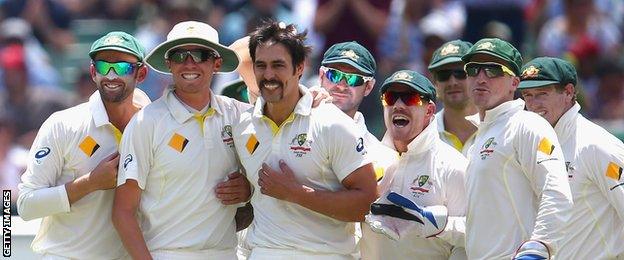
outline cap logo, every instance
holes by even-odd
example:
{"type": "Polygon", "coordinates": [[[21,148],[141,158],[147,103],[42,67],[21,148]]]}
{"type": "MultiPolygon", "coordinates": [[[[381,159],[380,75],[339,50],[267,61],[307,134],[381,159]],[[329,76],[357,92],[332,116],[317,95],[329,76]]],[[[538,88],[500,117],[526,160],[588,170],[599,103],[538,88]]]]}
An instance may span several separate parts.
{"type": "Polygon", "coordinates": [[[195,32],[195,27],[193,26],[188,26],[187,29],[186,29],[189,34],[194,34],[195,32]]]}
{"type": "Polygon", "coordinates": [[[104,44],[109,45],[121,45],[124,40],[120,37],[115,35],[107,37],[104,41],[104,44]]]}
{"type": "Polygon", "coordinates": [[[404,80],[408,81],[412,80],[413,76],[406,72],[399,72],[393,76],[393,80],[404,80]]]}
{"type": "Polygon", "coordinates": [[[352,50],[341,51],[341,55],[350,59],[353,60],[357,61],[359,58],[359,56],[352,50]]]}
{"type": "Polygon", "coordinates": [[[532,66],[527,67],[522,73],[521,77],[522,79],[531,78],[535,78],[537,77],[540,70],[535,67],[536,66],[530,65],[532,66]]]}
{"type": "Polygon", "coordinates": [[[442,56],[446,56],[452,54],[457,54],[459,51],[459,46],[452,44],[447,44],[442,50],[441,48],[440,55],[442,56]]]}
{"type": "Polygon", "coordinates": [[[493,44],[490,42],[483,42],[485,43],[481,43],[478,47],[477,45],[477,50],[485,49],[489,50],[493,50],[495,48],[494,44],[493,44]]]}

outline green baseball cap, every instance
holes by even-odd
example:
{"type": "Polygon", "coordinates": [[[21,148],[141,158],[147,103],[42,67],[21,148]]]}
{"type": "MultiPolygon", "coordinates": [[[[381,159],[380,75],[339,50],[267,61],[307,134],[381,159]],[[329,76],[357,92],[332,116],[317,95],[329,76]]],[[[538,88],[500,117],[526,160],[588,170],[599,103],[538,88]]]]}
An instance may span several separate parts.
{"type": "Polygon", "coordinates": [[[458,40],[454,40],[449,42],[445,43],[434,52],[430,63],[428,67],[428,71],[432,71],[442,66],[447,64],[463,62],[461,57],[466,54],[473,45],[469,42],[458,40]]]}
{"type": "Polygon", "coordinates": [[[573,65],[566,61],[558,58],[548,57],[539,57],[530,61],[522,67],[521,81],[518,88],[521,89],[526,89],[542,87],[553,84],[558,84],[565,85],[570,83],[576,86],[577,80],[577,74],[573,65]]]}
{"type": "Polygon", "coordinates": [[[249,103],[249,95],[246,84],[245,83],[242,79],[238,79],[233,81],[226,83],[224,87],[221,91],[220,95],[226,96],[237,100],[242,102],[249,103]]]}
{"type": "Polygon", "coordinates": [[[382,94],[389,88],[391,84],[397,84],[395,83],[403,84],[411,88],[426,98],[432,101],[436,102],[436,90],[434,86],[431,81],[421,74],[417,72],[409,70],[401,70],[396,72],[384,81],[380,90],[382,94]]]}
{"type": "Polygon", "coordinates": [[[135,37],[127,33],[119,31],[113,31],[96,40],[91,46],[89,53],[89,56],[93,59],[97,52],[105,50],[111,50],[118,51],[130,54],[135,56],[142,62],[144,59],[145,54],[145,50],[135,37]]]}
{"type": "Polygon", "coordinates": [[[485,54],[501,59],[507,63],[506,65],[510,66],[510,68],[516,75],[520,75],[520,69],[522,65],[522,58],[520,52],[512,45],[508,42],[497,38],[485,38],[480,40],[471,47],[467,54],[462,56],[462,60],[466,63],[470,62],[472,57],[476,54],[480,53],[485,54]]]}
{"type": "Polygon", "coordinates": [[[374,58],[370,52],[364,47],[355,41],[345,42],[334,44],[324,53],[321,65],[325,66],[330,64],[343,63],[350,65],[354,67],[367,76],[373,76],[376,69],[376,63],[374,58]]]}

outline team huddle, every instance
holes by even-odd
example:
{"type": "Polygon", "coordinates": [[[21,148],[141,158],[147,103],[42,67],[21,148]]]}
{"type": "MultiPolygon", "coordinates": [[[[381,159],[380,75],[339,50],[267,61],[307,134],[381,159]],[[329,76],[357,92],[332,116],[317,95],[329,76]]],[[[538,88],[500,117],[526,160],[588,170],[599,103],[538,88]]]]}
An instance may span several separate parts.
{"type": "Polygon", "coordinates": [[[24,220],[44,218],[31,248],[45,259],[337,259],[624,259],[624,143],[582,116],[576,98],[577,73],[573,65],[559,58],[540,57],[524,63],[519,51],[508,42],[495,38],[484,38],[473,44],[459,40],[447,42],[436,50],[428,67],[432,80],[413,70],[397,70],[375,89],[377,64],[370,52],[357,42],[337,43],[325,51],[318,74],[321,86],[309,88],[299,83],[311,48],[305,44],[306,32],[298,32],[294,25],[267,20],[248,36],[229,47],[219,44],[218,32],[206,23],[188,21],[175,24],[165,40],[148,54],[133,36],[123,32],[111,32],[92,43],[90,73],[97,89],[86,103],[52,114],[41,127],[30,151],[30,160],[19,187],[18,212],[24,220]],[[368,131],[359,104],[373,91],[380,91],[386,132],[381,141],[368,131]],[[214,93],[211,89],[214,74],[235,71],[243,76],[248,103],[214,93]],[[148,65],[157,72],[171,75],[174,83],[153,103],[138,87],[148,74],[148,65]],[[436,113],[436,101],[445,108],[436,113]],[[523,99],[513,97],[518,90],[523,99]]]}

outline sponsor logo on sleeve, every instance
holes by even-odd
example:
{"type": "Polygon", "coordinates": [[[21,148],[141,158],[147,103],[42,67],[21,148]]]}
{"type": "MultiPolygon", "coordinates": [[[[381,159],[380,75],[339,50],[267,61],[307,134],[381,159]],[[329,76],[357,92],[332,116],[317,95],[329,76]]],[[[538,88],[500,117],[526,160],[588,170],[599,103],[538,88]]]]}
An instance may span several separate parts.
{"type": "Polygon", "coordinates": [[[129,163],[133,161],[133,156],[130,154],[129,154],[124,158],[123,165],[124,170],[127,170],[127,167],[129,163]]]}
{"type": "Polygon", "coordinates": [[[40,165],[43,161],[43,160],[51,151],[52,150],[48,147],[42,147],[35,153],[34,157],[36,165],[40,165]]]}
{"type": "MultiPolygon", "coordinates": [[[[618,181],[622,181],[622,178],[623,168],[619,165],[613,162],[610,162],[607,167],[605,174],[606,177],[613,180],[618,181]]],[[[618,187],[624,186],[624,182],[621,182],[616,185],[610,188],[610,190],[613,190],[618,187]]]]}

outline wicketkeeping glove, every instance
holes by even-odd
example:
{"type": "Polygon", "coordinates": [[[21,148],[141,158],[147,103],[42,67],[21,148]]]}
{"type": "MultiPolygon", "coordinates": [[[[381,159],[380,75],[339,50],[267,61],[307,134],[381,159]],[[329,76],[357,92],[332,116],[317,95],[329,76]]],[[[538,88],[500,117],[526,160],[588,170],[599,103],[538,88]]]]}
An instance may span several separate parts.
{"type": "Polygon", "coordinates": [[[543,242],[534,240],[528,240],[523,243],[518,249],[513,259],[516,260],[546,260],[550,259],[550,252],[547,246],[543,242]]]}

